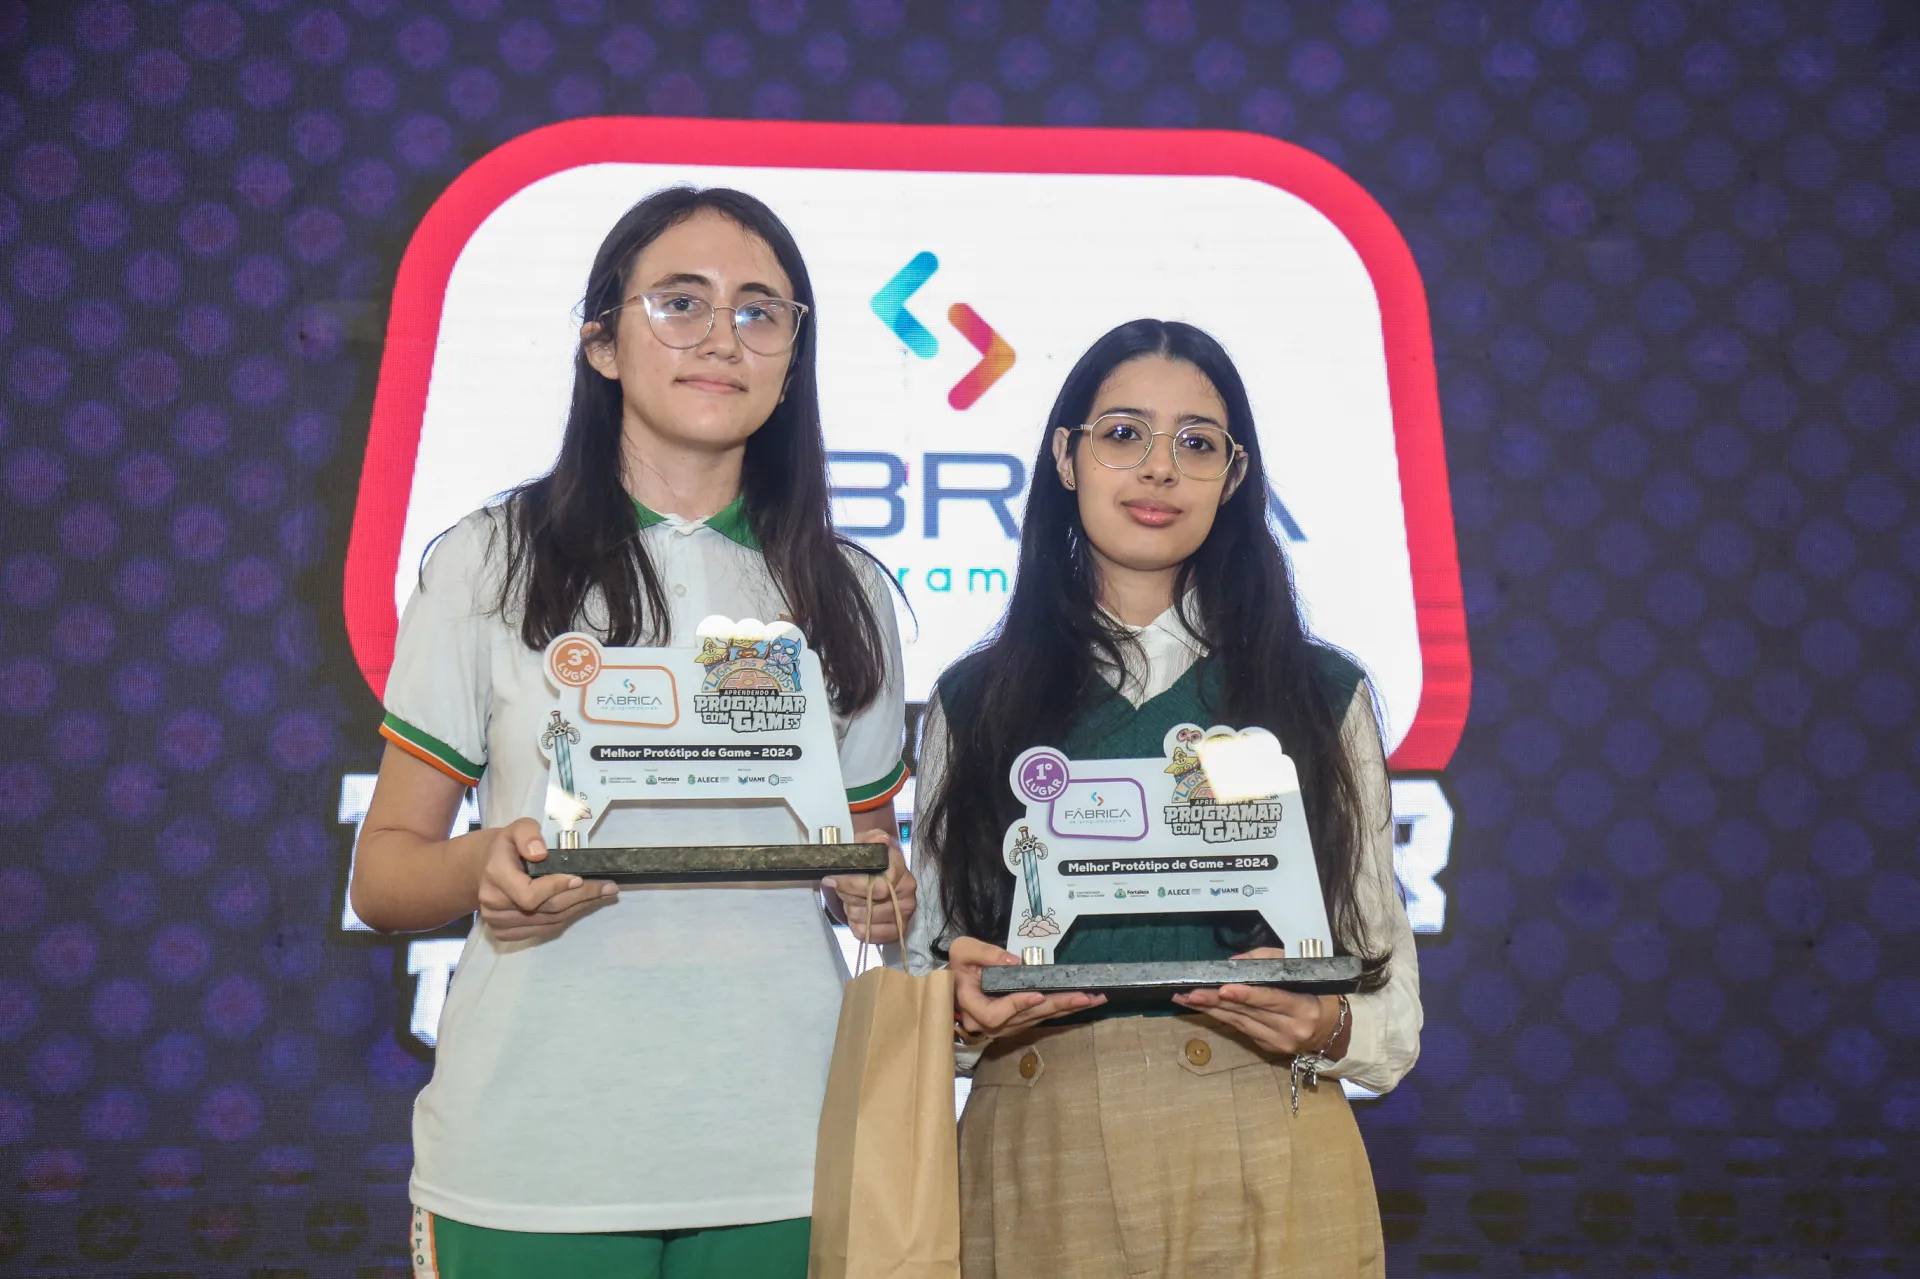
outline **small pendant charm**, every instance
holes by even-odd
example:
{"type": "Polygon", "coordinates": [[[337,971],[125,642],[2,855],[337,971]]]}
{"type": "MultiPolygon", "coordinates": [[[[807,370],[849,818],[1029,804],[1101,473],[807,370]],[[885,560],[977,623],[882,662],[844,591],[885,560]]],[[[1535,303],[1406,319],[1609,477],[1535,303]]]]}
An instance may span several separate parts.
{"type": "Polygon", "coordinates": [[[1326,1061],[1317,1053],[1301,1053],[1293,1058],[1289,1074],[1292,1111],[1296,1117],[1299,1111],[1301,1081],[1304,1076],[1308,1088],[1317,1090],[1319,1069],[1326,1061]]]}

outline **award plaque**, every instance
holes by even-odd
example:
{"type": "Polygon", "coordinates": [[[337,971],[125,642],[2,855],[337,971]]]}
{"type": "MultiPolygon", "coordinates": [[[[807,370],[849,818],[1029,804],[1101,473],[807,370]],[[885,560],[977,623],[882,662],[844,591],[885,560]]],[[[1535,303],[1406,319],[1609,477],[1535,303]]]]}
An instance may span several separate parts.
{"type": "Polygon", "coordinates": [[[530,877],[563,874],[633,883],[809,881],[840,874],[885,874],[889,858],[887,844],[841,842],[841,832],[852,828],[819,660],[792,625],[713,617],[700,624],[697,648],[605,648],[591,636],[570,632],[552,640],[542,662],[554,700],[537,741],[549,765],[546,860],[526,864],[530,877]],[[745,801],[783,804],[811,839],[783,845],[645,847],[601,843],[593,833],[613,807],[732,803],[745,801]]]}
{"type": "Polygon", "coordinates": [[[982,991],[995,996],[1030,990],[1103,992],[1115,997],[1156,998],[1204,986],[1231,984],[1268,985],[1321,994],[1356,990],[1361,961],[1335,954],[1294,766],[1270,731],[1181,724],[1166,733],[1162,755],[1146,759],[1072,760],[1050,746],[1028,749],[1013,762],[1010,782],[1026,809],[1004,835],[1003,859],[1018,881],[1006,947],[1024,960],[1020,966],[989,968],[982,973],[982,991]],[[1055,965],[1054,950],[1078,918],[1090,915],[1188,914],[1256,911],[1285,946],[1286,959],[1055,965]]]}

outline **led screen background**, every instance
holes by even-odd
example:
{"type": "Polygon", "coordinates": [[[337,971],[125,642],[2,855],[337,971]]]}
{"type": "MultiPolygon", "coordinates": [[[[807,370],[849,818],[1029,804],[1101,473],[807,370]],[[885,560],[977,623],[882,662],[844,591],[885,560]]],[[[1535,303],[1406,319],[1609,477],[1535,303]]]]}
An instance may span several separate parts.
{"type": "Polygon", "coordinates": [[[1391,215],[1417,261],[1430,309],[1474,680],[1471,716],[1443,775],[1455,814],[1446,929],[1424,945],[1425,1055],[1400,1091],[1362,1109],[1396,1273],[1890,1273],[1920,1248],[1916,828],[1913,587],[1920,232],[1905,213],[1920,185],[1920,32],[1898,4],[1772,0],[1470,3],[900,3],[896,0],[397,3],[0,5],[0,449],[4,868],[0,866],[0,1267],[38,1274],[403,1274],[408,1107],[428,1068],[410,1034],[409,948],[340,933],[347,779],[374,769],[376,710],[348,643],[340,592],[391,294],[405,247],[434,202],[475,160],[537,127],[596,114],[1253,131],[1304,146],[1343,170],[1391,215]]]}
{"type": "Polygon", "coordinates": [[[596,119],[535,131],[473,165],[422,220],[399,274],[348,553],[345,599],[348,632],[370,686],[383,688],[397,613],[413,589],[424,549],[459,516],[552,464],[570,388],[581,280],[604,232],[640,193],[674,183],[745,185],[776,203],[811,254],[822,402],[842,526],[893,568],[901,585],[908,701],[924,702],[937,675],[996,623],[1014,570],[1027,470],[1063,370],[1104,330],[1141,313],[1205,317],[1224,344],[1260,353],[1247,370],[1250,397],[1284,466],[1273,475],[1272,522],[1292,546],[1303,603],[1323,636],[1355,653],[1375,679],[1392,749],[1413,737],[1398,766],[1444,766],[1466,706],[1467,665],[1425,306],[1405,243],[1359,187],[1309,151],[1245,135],[678,122],[596,119]],[[969,342],[941,341],[914,313],[981,316],[992,314],[1003,360],[991,382],[963,393],[981,361],[969,342]],[[1170,246],[1142,262],[1139,244],[1170,246]]]}
{"type": "MultiPolygon", "coordinates": [[[[394,610],[405,605],[426,546],[463,514],[552,465],[571,387],[581,285],[604,232],[640,194],[675,182],[747,188],[779,209],[808,254],[815,285],[823,420],[842,487],[840,519],[900,575],[909,700],[926,701],[937,674],[979,640],[999,617],[1014,570],[1027,473],[1055,391],[1077,355],[1114,324],[1144,313],[1208,320],[1227,347],[1263,355],[1249,362],[1250,397],[1288,465],[1274,480],[1294,531],[1303,592],[1321,633],[1355,653],[1377,679],[1397,746],[1421,699],[1420,655],[1379,305],[1361,257],[1313,206],[1265,183],[1228,177],[943,172],[618,163],[601,160],[538,177],[492,210],[460,250],[441,303],[404,531],[390,573],[394,610]],[[947,321],[951,302],[975,308],[1014,350],[1013,363],[980,398],[957,409],[949,391],[981,358],[947,321]],[[931,245],[938,247],[933,273],[906,301],[932,324],[912,351],[878,315],[872,298],[931,245]],[[1141,244],[1168,243],[1166,254],[1142,255],[1141,244]]],[[[601,134],[644,152],[655,127],[643,119],[532,135],[525,146],[551,155],[569,131],[601,134]]],[[[714,147],[757,126],[733,124],[696,130],[689,148],[714,147]]],[[[859,158],[861,130],[827,131],[822,147],[859,158]]],[[[932,131],[906,144],[938,165],[943,139],[932,131]]],[[[363,473],[361,505],[393,501],[363,473]]],[[[600,150],[589,137],[572,145],[588,156],[600,150]]],[[[387,358],[410,366],[415,354],[405,348],[387,358]]],[[[1427,477],[1445,502],[1445,475],[1427,477]]],[[[1074,135],[1059,132],[1058,150],[1074,148],[1074,135]]]]}

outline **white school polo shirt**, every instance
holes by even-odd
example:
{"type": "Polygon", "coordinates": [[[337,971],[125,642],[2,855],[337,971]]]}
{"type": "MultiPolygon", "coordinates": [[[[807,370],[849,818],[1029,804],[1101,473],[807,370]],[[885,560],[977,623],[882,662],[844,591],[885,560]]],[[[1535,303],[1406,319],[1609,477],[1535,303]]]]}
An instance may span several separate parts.
{"type": "MultiPolygon", "coordinates": [[[[500,943],[476,921],[445,1000],[433,1077],[415,1103],[412,1202],[434,1213],[473,1225],[532,1233],[696,1228],[808,1216],[816,1130],[846,970],[812,885],[630,888],[550,941],[500,943]]],[[[548,769],[536,739],[552,701],[540,658],[494,610],[504,549],[495,512],[466,517],[435,546],[400,622],[382,730],[388,740],[463,782],[476,783],[485,827],[544,816],[548,769]]],[[[739,502],[703,522],[640,511],[643,541],[666,589],[675,639],[689,638],[707,615],[772,620],[785,611],[739,502]]],[[[903,677],[898,635],[885,572],[850,553],[887,641],[886,685],[871,707],[835,725],[844,782],[855,810],[882,806],[903,783],[903,677]]],[[[720,802],[610,810],[595,838],[633,845],[777,843],[805,838],[786,809],[720,802]]]]}

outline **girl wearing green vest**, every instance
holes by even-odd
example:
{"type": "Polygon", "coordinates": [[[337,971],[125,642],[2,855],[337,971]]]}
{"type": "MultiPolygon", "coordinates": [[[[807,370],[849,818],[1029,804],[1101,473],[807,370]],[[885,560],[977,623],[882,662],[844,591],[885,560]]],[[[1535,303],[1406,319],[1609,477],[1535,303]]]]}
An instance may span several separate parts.
{"type": "MultiPolygon", "coordinates": [[[[1263,460],[1243,382],[1220,344],[1192,325],[1140,319],[1105,334],[1070,372],[1048,420],[1025,510],[1018,578],[1001,631],[941,677],[923,738],[915,851],[922,892],[909,937],[910,967],[952,966],[962,1065],[974,1073],[960,1135],[964,1274],[1001,1279],[1070,1273],[1187,1276],[1379,1275],[1385,1273],[1377,1206],[1365,1150],[1338,1078],[1385,1092],[1416,1059],[1421,1016],[1413,938],[1393,877],[1388,780],[1370,690],[1356,665],[1305,632],[1287,560],[1268,522],[1263,460]],[[1089,994],[984,996],[981,969],[1020,961],[1002,948],[1017,885],[1002,861],[1002,836],[1018,810],[1007,780],[1011,761],[1028,746],[1052,744],[1076,759],[1157,756],[1168,729],[1183,722],[1267,727],[1295,760],[1337,951],[1364,959],[1362,993],[1341,998],[1231,985],[1178,997],[1161,1012],[1123,1015],[1089,994]],[[1318,1069],[1293,1102],[1294,1058],[1318,1069]]],[[[1257,914],[1084,917],[1057,948],[1058,962],[1156,961],[1280,955],[1257,914]]]]}
{"type": "MultiPolygon", "coordinates": [[[[588,277],[567,422],[553,469],[462,520],[435,545],[402,618],[385,696],[387,749],[357,851],[350,893],[358,916],[382,932],[418,931],[477,914],[445,1003],[433,1076],[415,1104],[412,1256],[417,1279],[786,1278],[806,1275],[815,1139],[846,969],[813,885],[743,884],[619,890],[610,882],[525,874],[547,852],[542,833],[549,769],[536,743],[553,704],[541,652],[556,634],[587,629],[616,646],[691,645],[704,618],[793,618],[821,658],[855,838],[898,844],[892,798],[902,784],[902,662],[886,570],[834,533],[816,384],[811,285],[797,244],[771,209],[737,190],[669,188],[634,205],[604,238],[588,277]],[[447,836],[466,788],[477,786],[483,829],[447,836]]],[[[594,826],[595,843],[648,845],[780,843],[796,835],[788,812],[719,799],[608,808],[594,826]]],[[[866,901],[866,877],[840,883],[856,933],[894,940],[914,897],[903,865],[866,901]]]]}

